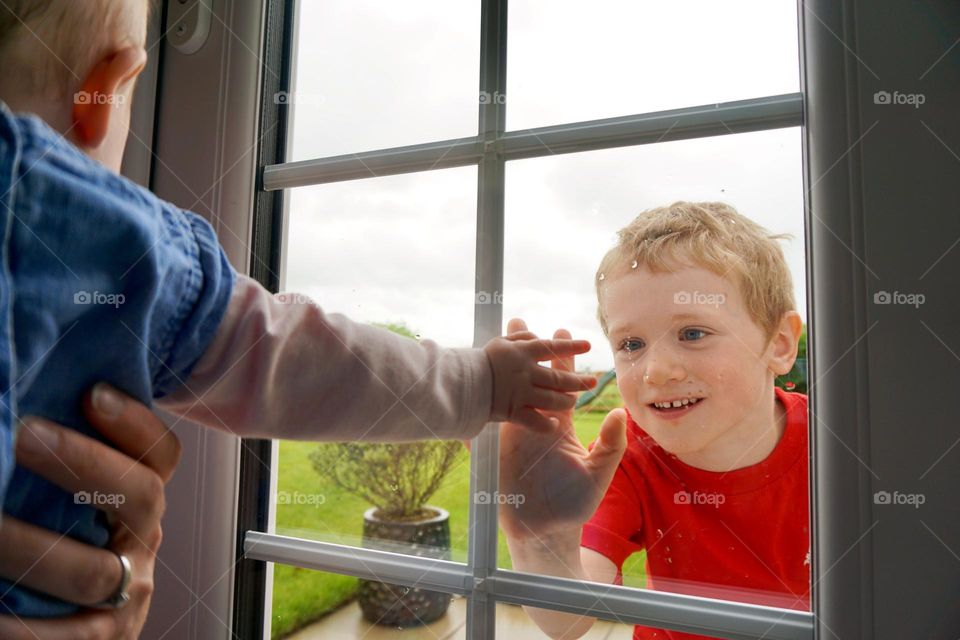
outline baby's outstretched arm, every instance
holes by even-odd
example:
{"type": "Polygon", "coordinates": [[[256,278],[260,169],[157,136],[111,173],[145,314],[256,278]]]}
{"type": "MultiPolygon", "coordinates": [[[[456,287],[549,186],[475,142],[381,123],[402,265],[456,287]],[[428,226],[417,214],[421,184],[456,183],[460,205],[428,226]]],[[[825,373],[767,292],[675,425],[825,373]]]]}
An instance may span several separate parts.
{"type": "Polygon", "coordinates": [[[354,440],[399,441],[437,438],[471,439],[490,421],[507,420],[535,427],[550,426],[536,409],[557,410],[572,407],[574,399],[568,392],[593,386],[593,377],[554,371],[536,363],[554,357],[569,357],[589,350],[587,341],[537,339],[517,337],[494,339],[482,349],[446,349],[427,339],[419,342],[333,314],[295,296],[276,298],[250,279],[239,275],[228,310],[209,348],[181,387],[157,403],[159,407],[200,423],[248,437],[284,438],[307,440],[354,440]]]}

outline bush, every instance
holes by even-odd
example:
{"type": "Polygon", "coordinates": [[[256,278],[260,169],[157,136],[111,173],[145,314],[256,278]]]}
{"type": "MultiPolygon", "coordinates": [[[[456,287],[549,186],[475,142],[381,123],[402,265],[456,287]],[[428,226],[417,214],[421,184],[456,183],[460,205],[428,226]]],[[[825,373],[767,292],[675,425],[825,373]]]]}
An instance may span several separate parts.
{"type": "Polygon", "coordinates": [[[377,508],[379,517],[392,520],[415,519],[422,516],[423,507],[438,489],[464,449],[460,441],[431,441],[425,442],[378,444],[340,443],[318,447],[309,457],[314,470],[346,492],[361,498],[377,508]]]}

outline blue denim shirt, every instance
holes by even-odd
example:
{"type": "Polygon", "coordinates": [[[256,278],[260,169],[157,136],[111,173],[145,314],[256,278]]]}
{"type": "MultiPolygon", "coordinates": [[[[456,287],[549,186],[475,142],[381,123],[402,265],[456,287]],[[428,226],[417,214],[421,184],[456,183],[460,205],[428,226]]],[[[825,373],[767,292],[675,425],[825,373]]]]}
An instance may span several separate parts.
{"type": "MultiPolygon", "coordinates": [[[[93,545],[106,546],[110,533],[102,511],[15,464],[14,441],[19,416],[38,415],[102,440],[81,415],[82,394],[98,381],[107,381],[147,404],[179,387],[210,343],[228,305],[236,277],[209,224],[199,216],[180,209],[90,159],[35,116],[14,115],[0,102],[0,355],[0,494],[7,514],[93,545]]],[[[0,580],[0,612],[44,618],[75,613],[76,606],[0,580]]]]}

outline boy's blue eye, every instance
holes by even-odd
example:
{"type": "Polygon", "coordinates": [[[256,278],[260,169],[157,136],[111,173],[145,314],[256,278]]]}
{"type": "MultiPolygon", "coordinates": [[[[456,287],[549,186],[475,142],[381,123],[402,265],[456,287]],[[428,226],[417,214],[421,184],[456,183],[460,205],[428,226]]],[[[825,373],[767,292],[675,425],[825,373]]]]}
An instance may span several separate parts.
{"type": "Polygon", "coordinates": [[[628,338],[621,343],[620,348],[628,352],[633,352],[641,348],[643,344],[641,340],[637,339],[628,338]]]}
{"type": "MultiPolygon", "coordinates": [[[[707,335],[705,331],[699,329],[691,328],[689,329],[684,329],[681,333],[682,336],[687,336],[692,333],[702,334],[705,336],[707,335]]],[[[699,338],[689,338],[684,337],[683,339],[688,340],[697,341],[699,338]]]]}

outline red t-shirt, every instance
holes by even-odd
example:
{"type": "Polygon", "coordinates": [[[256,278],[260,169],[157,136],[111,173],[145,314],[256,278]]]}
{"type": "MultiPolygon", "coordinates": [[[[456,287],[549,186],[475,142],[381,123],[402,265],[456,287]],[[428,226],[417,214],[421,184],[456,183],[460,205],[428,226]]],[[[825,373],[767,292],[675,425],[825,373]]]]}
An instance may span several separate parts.
{"type": "MultiPolygon", "coordinates": [[[[689,466],[665,451],[629,417],[628,424],[628,447],[604,498],[583,531],[581,544],[606,556],[618,567],[617,584],[621,583],[621,565],[630,554],[646,548],[648,584],[650,589],[809,611],[810,570],[808,500],[808,439],[807,396],[775,388],[776,397],[786,409],[786,425],[782,438],[770,455],[758,464],[728,472],[712,472],[689,466]]],[[[638,626],[634,630],[634,639],[690,640],[704,636],[638,626]]]]}

